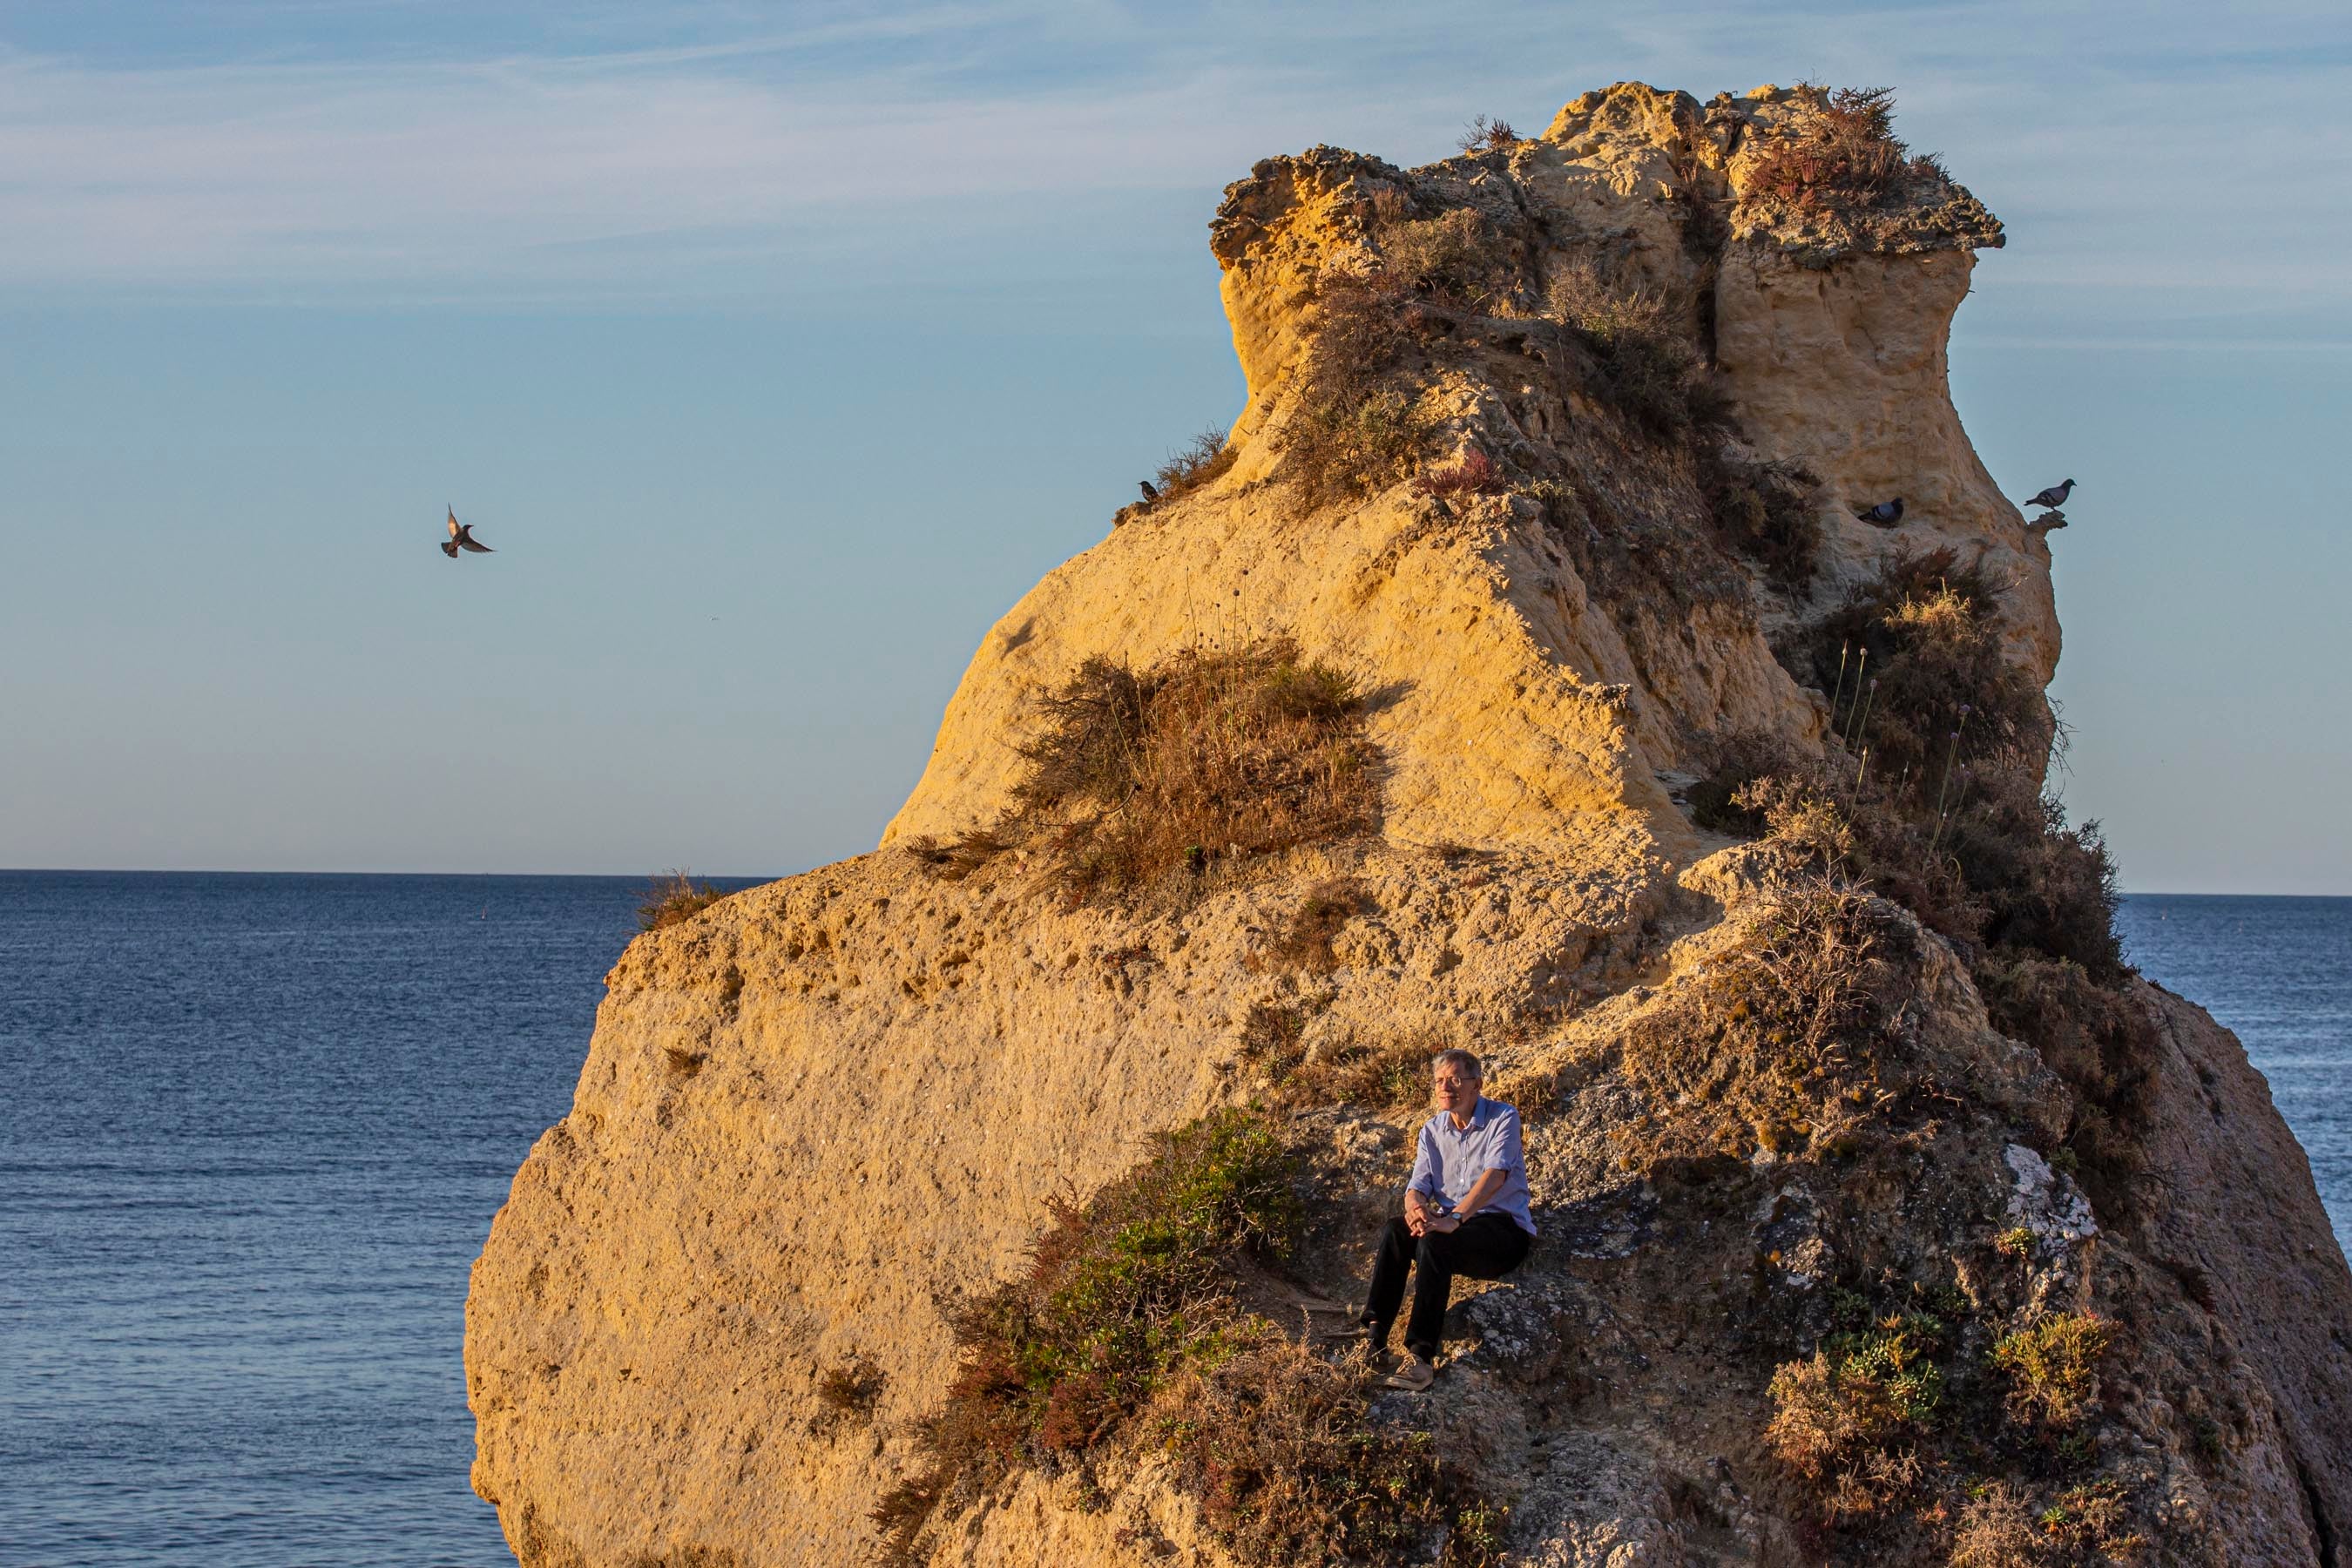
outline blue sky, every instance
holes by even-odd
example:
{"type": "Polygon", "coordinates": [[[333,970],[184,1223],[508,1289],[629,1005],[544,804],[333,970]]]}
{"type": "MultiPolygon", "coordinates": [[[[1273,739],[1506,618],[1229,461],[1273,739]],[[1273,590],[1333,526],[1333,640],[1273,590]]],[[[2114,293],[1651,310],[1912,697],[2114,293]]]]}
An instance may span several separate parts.
{"type": "Polygon", "coordinates": [[[2338,5],[1672,6],[561,5],[0,3],[0,866],[786,872],[867,848],[919,771],[940,710],[980,634],[1043,571],[1098,538],[1139,472],[1241,400],[1204,235],[1220,189],[1258,157],[1329,141],[1411,163],[1443,155],[1474,112],[1538,130],[1576,92],[1628,77],[1706,93],[1801,78],[1895,86],[1907,139],[1937,151],[2009,224],[2010,248],[1985,256],[1953,339],[1955,395],[1979,447],[2013,495],[2069,474],[2083,481],[2057,549],[2071,807],[2105,821],[2134,889],[2352,893],[2345,514],[2332,460],[2347,438],[2352,253],[2352,17],[2338,5]],[[500,552],[452,565],[431,547],[445,500],[500,552]]]}

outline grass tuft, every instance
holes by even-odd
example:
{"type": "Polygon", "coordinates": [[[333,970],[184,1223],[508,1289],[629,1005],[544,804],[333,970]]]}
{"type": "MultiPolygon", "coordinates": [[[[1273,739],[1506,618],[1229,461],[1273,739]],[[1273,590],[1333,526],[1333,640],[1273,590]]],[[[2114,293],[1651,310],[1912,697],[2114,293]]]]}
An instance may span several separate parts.
{"type": "Polygon", "coordinates": [[[1186,446],[1173,452],[1154,474],[1160,502],[1165,502],[1213,482],[1231,469],[1240,454],[1240,447],[1229,445],[1225,431],[1213,426],[1195,435],[1186,446]]]}
{"type": "Polygon", "coordinates": [[[1369,892],[1362,883],[1351,878],[1329,879],[1311,888],[1280,938],[1271,947],[1272,957],[1286,968],[1321,974],[1329,973],[1339,963],[1333,942],[1349,920],[1368,907],[1369,892]]]}

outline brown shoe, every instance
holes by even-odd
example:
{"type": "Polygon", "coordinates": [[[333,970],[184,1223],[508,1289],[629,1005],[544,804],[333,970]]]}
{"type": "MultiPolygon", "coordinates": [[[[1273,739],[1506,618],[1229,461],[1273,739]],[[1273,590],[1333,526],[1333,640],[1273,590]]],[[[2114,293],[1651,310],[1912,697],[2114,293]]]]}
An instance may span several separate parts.
{"type": "Polygon", "coordinates": [[[1417,1355],[1409,1355],[1398,1370],[1391,1373],[1381,1381],[1389,1388],[1413,1393],[1426,1392],[1434,1383],[1434,1370],[1431,1363],[1417,1355]]]}

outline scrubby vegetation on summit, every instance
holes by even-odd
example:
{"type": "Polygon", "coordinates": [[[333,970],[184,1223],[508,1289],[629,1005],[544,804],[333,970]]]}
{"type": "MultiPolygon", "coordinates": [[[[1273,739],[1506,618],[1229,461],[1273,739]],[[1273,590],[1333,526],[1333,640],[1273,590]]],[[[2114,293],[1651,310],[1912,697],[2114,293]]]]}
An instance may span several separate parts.
{"type": "Polygon", "coordinates": [[[1893,131],[1894,94],[1886,88],[1825,89],[1809,83],[1798,89],[1816,110],[1795,131],[1769,142],[1748,174],[1749,195],[1778,197],[1803,209],[1877,205],[1900,196],[1909,180],[1946,178],[1942,162],[1936,154],[1914,155],[1893,131]]]}

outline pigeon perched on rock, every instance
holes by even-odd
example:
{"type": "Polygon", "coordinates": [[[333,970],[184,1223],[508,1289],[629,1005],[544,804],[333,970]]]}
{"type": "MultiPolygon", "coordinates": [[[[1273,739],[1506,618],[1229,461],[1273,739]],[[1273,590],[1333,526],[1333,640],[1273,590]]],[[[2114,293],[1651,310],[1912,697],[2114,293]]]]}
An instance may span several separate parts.
{"type": "Polygon", "coordinates": [[[2029,506],[2037,506],[2048,508],[2058,508],[2067,500],[2074,482],[2070,477],[2061,484],[2043,489],[2022,504],[2029,506]]]}
{"type": "Polygon", "coordinates": [[[1903,498],[1898,497],[1890,500],[1855,509],[1854,515],[1857,519],[1885,527],[1891,527],[1899,523],[1906,510],[1903,498]]]}
{"type": "Polygon", "coordinates": [[[1160,498],[1160,493],[1156,487],[1149,480],[1139,481],[1143,500],[1146,505],[1155,504],[1160,498]]]}
{"type": "Polygon", "coordinates": [[[453,559],[457,558],[462,550],[477,552],[494,552],[491,548],[478,542],[471,535],[470,525],[460,524],[450,509],[447,521],[448,539],[441,543],[440,547],[444,553],[453,559]]]}

